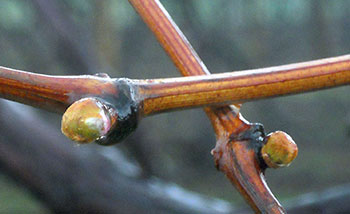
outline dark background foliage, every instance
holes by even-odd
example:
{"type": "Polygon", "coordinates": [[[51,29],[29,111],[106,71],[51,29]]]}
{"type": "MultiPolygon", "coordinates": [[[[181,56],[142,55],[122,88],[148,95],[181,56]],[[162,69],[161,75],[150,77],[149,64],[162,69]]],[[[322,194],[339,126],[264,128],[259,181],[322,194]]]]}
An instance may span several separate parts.
{"type": "MultiPolygon", "coordinates": [[[[42,0],[23,1],[19,0],[5,0],[0,2],[0,65],[40,73],[57,75],[107,73],[112,77],[151,78],[176,77],[180,75],[150,32],[126,0],[52,0],[48,1],[42,0]]],[[[188,38],[212,73],[264,67],[304,61],[346,54],[350,49],[350,33],[349,18],[350,2],[317,0],[309,1],[296,0],[292,1],[196,0],[163,0],[163,4],[188,38]]],[[[350,170],[348,166],[350,129],[350,103],[348,86],[341,88],[246,103],[242,109],[242,113],[249,121],[263,123],[267,132],[278,130],[284,130],[292,136],[299,146],[299,156],[289,168],[278,170],[267,170],[267,177],[269,185],[278,198],[284,201],[300,194],[321,190],[337,185],[350,183],[350,170]]],[[[224,199],[238,205],[242,204],[243,200],[222,173],[218,172],[215,168],[210,152],[215,144],[215,136],[208,119],[201,109],[192,109],[153,116],[142,120],[137,131],[124,142],[116,146],[132,160],[139,163],[145,176],[157,177],[177,184],[193,191],[224,199]]],[[[18,185],[6,176],[5,171],[0,169],[0,212],[47,212],[45,205],[27,192],[25,186],[18,185]]],[[[27,107],[21,107],[22,111],[27,111],[55,125],[56,129],[60,129],[60,119],[59,115],[27,107]]],[[[0,114],[0,117],[11,119],[8,115],[0,114]]],[[[78,150],[82,147],[72,146],[71,149],[78,150]]],[[[32,138],[28,132],[28,139],[32,138]]]]}

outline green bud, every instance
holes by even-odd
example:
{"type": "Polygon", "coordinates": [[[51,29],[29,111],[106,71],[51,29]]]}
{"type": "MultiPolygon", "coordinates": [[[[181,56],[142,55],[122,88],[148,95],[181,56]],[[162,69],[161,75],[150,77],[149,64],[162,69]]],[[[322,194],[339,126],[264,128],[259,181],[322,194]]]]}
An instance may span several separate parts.
{"type": "Polygon", "coordinates": [[[75,102],[67,109],[62,118],[61,129],[62,133],[70,139],[79,143],[88,143],[92,142],[105,135],[109,132],[112,127],[114,122],[117,121],[110,117],[110,113],[107,109],[105,105],[98,99],[94,98],[85,98],[75,102]]]}

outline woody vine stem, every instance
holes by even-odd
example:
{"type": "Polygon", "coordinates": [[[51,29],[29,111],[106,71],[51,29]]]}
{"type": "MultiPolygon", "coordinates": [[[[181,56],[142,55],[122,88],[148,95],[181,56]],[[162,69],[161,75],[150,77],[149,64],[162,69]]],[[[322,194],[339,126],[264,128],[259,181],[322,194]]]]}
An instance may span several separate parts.
{"type": "MultiPolygon", "coordinates": [[[[258,165],[257,150],[253,151],[256,140],[254,138],[255,134],[255,130],[259,130],[257,124],[252,124],[242,118],[239,112],[239,105],[233,106],[213,107],[204,109],[212,123],[216,134],[217,140],[216,145],[213,151],[214,160],[218,169],[222,171],[229,179],[250,205],[256,213],[285,213],[283,208],[272,194],[267,185],[263,173],[264,169],[258,165]]],[[[186,76],[197,75],[207,75],[209,72],[205,65],[198,56],[184,35],[158,0],[146,0],[142,1],[136,0],[128,0],[139,14],[157,38],[160,43],[168,54],[182,75],[186,76]]]]}
{"type": "MultiPolygon", "coordinates": [[[[350,83],[350,55],[344,56],[297,64],[261,69],[202,76],[160,79],[135,80],[123,78],[112,79],[107,76],[53,76],[43,75],[0,67],[0,96],[8,99],[57,111],[64,110],[74,102],[86,97],[95,97],[87,102],[78,102],[82,107],[71,108],[69,112],[76,112],[65,115],[65,124],[71,124],[62,129],[74,140],[83,142],[96,140],[107,135],[116,126],[121,129],[112,143],[122,139],[129,134],[124,131],[126,126],[136,127],[138,118],[166,111],[194,107],[240,102],[295,93],[299,93],[318,89],[338,86],[350,83]],[[79,138],[73,135],[75,131],[71,131],[74,118],[81,118],[82,113],[87,118],[96,118],[97,112],[101,120],[89,120],[92,127],[103,129],[99,130],[92,129],[91,131],[96,132],[93,136],[79,138]],[[105,115],[100,113],[106,111],[105,115]],[[128,124],[122,126],[124,122],[128,124]]],[[[86,132],[86,129],[82,129],[77,123],[74,130],[80,129],[86,132]]]]}
{"type": "Polygon", "coordinates": [[[238,103],[265,98],[305,92],[350,84],[350,55],[275,67],[211,75],[194,50],[158,0],[130,0],[130,2],[156,36],[179,70],[185,76],[194,76],[188,77],[161,79],[135,80],[124,78],[113,79],[104,74],[77,76],[49,76],[0,67],[0,97],[64,114],[62,122],[62,132],[73,140],[83,143],[94,141],[102,145],[110,145],[122,140],[136,128],[139,120],[143,117],[166,111],[196,107],[205,107],[206,112],[212,123],[217,137],[216,147],[212,151],[217,168],[225,173],[255,211],[259,213],[285,213],[284,209],[272,194],[265,182],[263,174],[267,167],[276,168],[289,165],[297,154],[297,146],[288,135],[280,131],[265,135],[261,125],[249,123],[239,114],[239,106],[224,106],[233,103],[238,103]]]}

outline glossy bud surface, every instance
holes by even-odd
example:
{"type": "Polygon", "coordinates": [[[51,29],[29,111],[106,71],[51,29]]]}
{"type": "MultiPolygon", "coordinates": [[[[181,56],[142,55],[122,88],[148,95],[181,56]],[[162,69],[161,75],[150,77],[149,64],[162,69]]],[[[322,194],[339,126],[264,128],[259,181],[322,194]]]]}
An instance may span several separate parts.
{"type": "Polygon", "coordinates": [[[87,143],[92,142],[104,136],[108,133],[112,126],[114,122],[110,117],[110,113],[107,109],[105,105],[98,99],[94,98],[85,98],[75,102],[67,109],[62,118],[61,130],[63,134],[72,140],[81,143],[87,143]]]}

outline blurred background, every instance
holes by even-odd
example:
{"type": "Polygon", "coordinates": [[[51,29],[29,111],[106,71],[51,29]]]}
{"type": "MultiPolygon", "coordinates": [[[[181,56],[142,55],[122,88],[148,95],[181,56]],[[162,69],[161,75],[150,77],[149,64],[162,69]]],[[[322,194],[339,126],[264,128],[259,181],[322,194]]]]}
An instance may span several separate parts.
{"type": "MultiPolygon", "coordinates": [[[[142,119],[136,132],[124,142],[113,147],[103,148],[94,145],[76,146],[59,133],[61,116],[19,104],[0,101],[0,213],[47,213],[63,211],[58,207],[71,203],[77,204],[92,191],[90,184],[80,182],[87,175],[108,175],[108,180],[121,184],[120,175],[127,184],[132,176],[134,182],[144,188],[143,182],[152,180],[154,185],[159,182],[203,196],[218,199],[227,210],[246,206],[242,198],[221,172],[216,171],[210,151],[215,146],[215,136],[209,121],[202,110],[196,109],[173,112],[142,119]],[[92,157],[99,157],[109,164],[93,167],[92,157]],[[66,172],[66,167],[71,167],[74,158],[78,158],[73,168],[66,172]],[[73,199],[67,196],[81,191],[73,199]],[[56,155],[48,155],[58,151],[62,152],[56,155]]],[[[176,77],[180,75],[151,33],[126,0],[1,0],[0,5],[0,65],[13,68],[45,74],[68,75],[106,73],[113,77],[144,78],[176,77]]],[[[279,65],[347,54],[350,50],[349,1],[301,0],[288,1],[200,0],[163,0],[162,3],[187,37],[211,72],[215,73],[279,65]]],[[[268,183],[277,198],[288,205],[290,200],[306,193],[324,191],[335,186],[346,185],[338,190],[342,192],[350,181],[349,155],[350,151],[350,111],[349,86],[333,89],[247,103],[242,106],[242,113],[249,121],[263,123],[267,132],[282,130],[290,134],[298,145],[300,154],[290,167],[278,170],[268,170],[266,174],[268,183]]],[[[117,187],[110,195],[117,195],[121,193],[117,187]]],[[[124,196],[134,190],[127,187],[124,196]]],[[[78,211],[89,210],[81,205],[78,211]]],[[[186,194],[180,194],[180,198],[186,199],[186,194]]],[[[146,190],[138,195],[148,195],[146,190]]],[[[152,213],[151,208],[143,213],[152,213]]],[[[130,211],[120,213],[134,213],[130,211]]]]}

